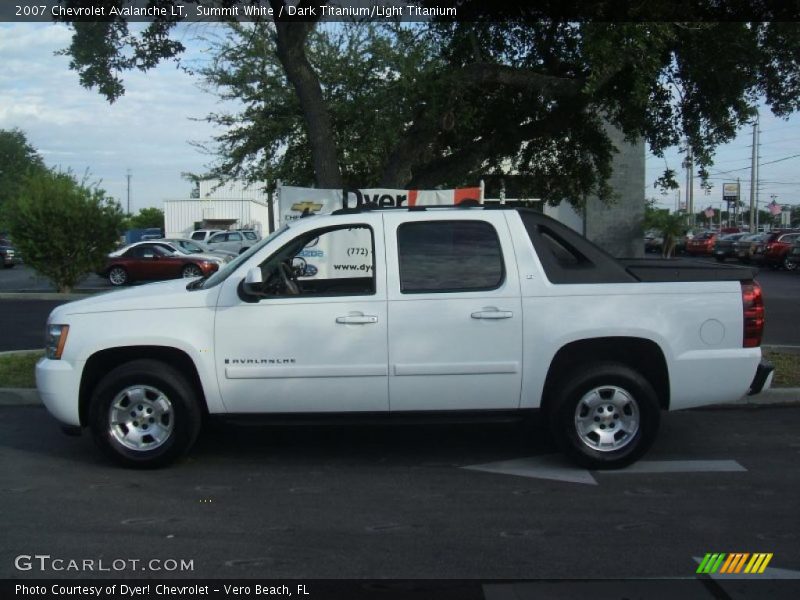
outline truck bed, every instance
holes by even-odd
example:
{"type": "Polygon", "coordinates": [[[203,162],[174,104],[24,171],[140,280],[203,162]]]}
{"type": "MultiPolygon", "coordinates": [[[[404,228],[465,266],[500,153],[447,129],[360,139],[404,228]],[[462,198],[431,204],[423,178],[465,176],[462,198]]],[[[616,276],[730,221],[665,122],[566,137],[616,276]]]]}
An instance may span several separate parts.
{"type": "Polygon", "coordinates": [[[757,268],[737,265],[715,264],[704,261],[687,258],[673,258],[669,259],[653,258],[626,258],[618,260],[633,277],[640,281],[646,282],[713,281],[745,281],[754,279],[758,271],[757,268]]]}

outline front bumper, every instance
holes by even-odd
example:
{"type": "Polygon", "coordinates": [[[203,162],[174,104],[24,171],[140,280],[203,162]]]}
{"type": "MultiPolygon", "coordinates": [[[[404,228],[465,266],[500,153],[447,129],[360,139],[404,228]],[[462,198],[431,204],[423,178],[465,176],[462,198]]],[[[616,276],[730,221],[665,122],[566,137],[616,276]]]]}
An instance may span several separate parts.
{"type": "Polygon", "coordinates": [[[43,357],[37,363],[35,371],[37,388],[41,400],[50,413],[64,425],[75,426],[80,426],[79,403],[79,374],[82,369],[76,369],[68,362],[64,360],[51,360],[43,357]]]}
{"type": "Polygon", "coordinates": [[[759,365],[749,390],[748,395],[755,395],[771,387],[771,385],[774,373],[774,366],[769,362],[763,359],[759,365]]]}

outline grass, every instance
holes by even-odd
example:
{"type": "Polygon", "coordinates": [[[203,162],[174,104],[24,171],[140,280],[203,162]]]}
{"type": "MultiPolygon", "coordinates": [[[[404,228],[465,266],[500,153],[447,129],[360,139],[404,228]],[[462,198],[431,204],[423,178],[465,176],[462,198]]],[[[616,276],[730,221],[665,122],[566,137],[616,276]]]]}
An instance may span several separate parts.
{"type": "Polygon", "coordinates": [[[34,368],[37,361],[43,356],[44,352],[40,351],[38,352],[32,352],[13,354],[9,354],[0,356],[0,387],[17,388],[35,388],[34,368]]]}
{"type": "Polygon", "coordinates": [[[763,350],[764,355],[775,367],[775,372],[772,387],[800,387],[800,354],[796,354],[767,350],[763,350]]]}
{"type": "MultiPolygon", "coordinates": [[[[31,352],[29,353],[9,354],[0,356],[0,387],[19,388],[35,388],[34,368],[37,361],[42,356],[44,352],[31,352]]],[[[772,387],[800,387],[800,354],[763,350],[764,356],[774,364],[776,369],[772,387]]]]}

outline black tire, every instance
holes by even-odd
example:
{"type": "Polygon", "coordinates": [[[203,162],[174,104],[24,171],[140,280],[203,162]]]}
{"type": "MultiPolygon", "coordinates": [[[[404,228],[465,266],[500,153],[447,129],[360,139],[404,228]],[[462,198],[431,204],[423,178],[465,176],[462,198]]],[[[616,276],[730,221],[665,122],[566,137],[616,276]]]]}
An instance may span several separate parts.
{"type": "Polygon", "coordinates": [[[782,265],[785,270],[789,271],[793,271],[797,269],[797,264],[791,261],[788,256],[784,258],[783,263],[782,265]]]}
{"type": "Polygon", "coordinates": [[[191,278],[202,277],[203,273],[201,268],[194,263],[190,263],[185,265],[181,270],[181,274],[183,278],[191,278]]]}
{"type": "Polygon", "coordinates": [[[171,366],[157,360],[141,359],[126,363],[114,369],[101,380],[93,392],[89,409],[89,423],[95,443],[112,459],[126,467],[143,468],[155,468],[167,465],[183,455],[191,448],[199,433],[202,421],[202,414],[195,391],[183,375],[171,366]],[[119,415],[124,411],[126,420],[129,409],[132,419],[139,419],[129,423],[118,423],[119,415]],[[162,397],[166,399],[169,410],[161,410],[164,404],[162,397]]]}
{"type": "Polygon", "coordinates": [[[129,276],[127,271],[124,267],[120,266],[114,266],[109,269],[107,276],[109,281],[111,285],[117,287],[125,285],[129,282],[129,276]]]}
{"type": "Polygon", "coordinates": [[[658,398],[650,383],[638,372],[624,364],[613,362],[600,362],[569,373],[556,388],[548,416],[550,428],[556,443],[563,453],[580,466],[592,469],[615,469],[624,467],[636,461],[650,448],[657,434],[660,418],[658,398]],[[602,439],[595,431],[579,433],[578,419],[584,419],[584,425],[603,429],[600,435],[613,437],[607,448],[599,449],[602,439]],[[638,423],[634,431],[626,433],[623,425],[631,426],[633,422],[638,423]],[[590,400],[600,405],[589,407],[590,400]]]}

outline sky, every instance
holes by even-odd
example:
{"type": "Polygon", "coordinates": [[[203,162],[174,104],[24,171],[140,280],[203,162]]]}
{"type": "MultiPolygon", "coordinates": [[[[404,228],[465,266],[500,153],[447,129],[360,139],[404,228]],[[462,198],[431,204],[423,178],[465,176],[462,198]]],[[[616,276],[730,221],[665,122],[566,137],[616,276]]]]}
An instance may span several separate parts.
{"type": "MultiPolygon", "coordinates": [[[[199,151],[191,142],[209,142],[215,131],[211,125],[201,120],[207,113],[224,110],[214,95],[199,88],[197,79],[177,67],[169,61],[146,73],[130,72],[124,75],[126,94],[111,105],[96,91],[82,88],[76,72],[69,70],[69,58],[54,54],[70,43],[71,31],[65,24],[1,23],[0,34],[0,129],[20,128],[43,157],[48,166],[71,170],[80,175],[86,172],[126,209],[128,200],[126,172],[131,172],[131,212],[150,206],[161,208],[165,199],[188,197],[192,185],[180,175],[184,172],[201,173],[214,158],[199,151]]],[[[774,117],[766,106],[760,110],[760,172],[759,199],[762,207],[774,197],[781,204],[800,204],[800,114],[785,121],[774,117]]],[[[714,166],[710,170],[713,188],[707,196],[696,178],[694,193],[696,209],[722,204],[722,183],[741,179],[742,200],[749,201],[752,127],[745,127],[734,141],[718,149],[714,166]]],[[[681,157],[675,148],[659,159],[647,151],[644,198],[656,198],[661,207],[676,207],[676,194],[662,196],[652,185],[667,165],[679,173],[681,199],[686,199],[681,157]]],[[[179,30],[188,51],[184,59],[195,63],[204,59],[203,44],[192,40],[199,32],[196,27],[179,30]]],[[[208,23],[201,27],[218,27],[208,23]]]]}

